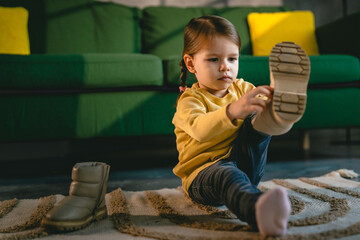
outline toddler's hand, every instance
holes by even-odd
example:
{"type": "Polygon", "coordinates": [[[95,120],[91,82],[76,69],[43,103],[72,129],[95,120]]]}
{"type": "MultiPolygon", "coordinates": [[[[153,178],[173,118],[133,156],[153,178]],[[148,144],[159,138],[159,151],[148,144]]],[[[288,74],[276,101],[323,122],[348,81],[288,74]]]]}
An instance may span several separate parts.
{"type": "Polygon", "coordinates": [[[263,111],[268,103],[271,101],[272,97],[271,93],[273,92],[273,88],[269,86],[260,86],[255,88],[245,94],[238,100],[228,105],[227,112],[228,117],[232,121],[235,119],[244,119],[250,114],[255,112],[259,113],[263,111]]]}

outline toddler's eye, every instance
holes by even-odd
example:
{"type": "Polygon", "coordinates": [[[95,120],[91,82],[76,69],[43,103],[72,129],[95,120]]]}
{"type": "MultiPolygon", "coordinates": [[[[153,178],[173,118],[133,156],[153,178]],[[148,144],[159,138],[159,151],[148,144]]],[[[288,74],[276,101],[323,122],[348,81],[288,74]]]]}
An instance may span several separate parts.
{"type": "Polygon", "coordinates": [[[236,58],[229,58],[229,61],[232,62],[236,61],[238,59],[236,58]]]}
{"type": "Polygon", "coordinates": [[[208,61],[213,62],[217,62],[218,60],[218,58],[211,58],[209,59],[208,60],[208,61]]]}

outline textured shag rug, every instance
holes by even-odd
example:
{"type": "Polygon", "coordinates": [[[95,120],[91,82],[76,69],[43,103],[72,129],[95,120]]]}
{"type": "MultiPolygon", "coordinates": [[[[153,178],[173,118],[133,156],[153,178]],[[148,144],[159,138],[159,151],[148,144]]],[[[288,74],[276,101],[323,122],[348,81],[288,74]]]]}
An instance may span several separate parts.
{"type": "MultiPolygon", "coordinates": [[[[39,226],[41,219],[51,208],[65,196],[59,195],[48,196],[38,199],[26,199],[22,200],[14,199],[0,202],[0,239],[34,239],[38,238],[47,239],[125,239],[197,239],[264,239],[259,233],[251,230],[246,223],[240,221],[224,207],[218,208],[196,204],[186,197],[181,188],[146,191],[130,192],[117,189],[107,194],[106,199],[109,217],[101,221],[93,223],[82,230],[62,234],[49,232],[39,226]]],[[[277,179],[260,183],[260,188],[264,191],[279,186],[287,188],[292,205],[292,212],[289,222],[288,234],[278,239],[360,239],[360,183],[349,179],[357,176],[353,171],[344,169],[335,171],[323,176],[312,178],[286,179],[277,179]]]]}

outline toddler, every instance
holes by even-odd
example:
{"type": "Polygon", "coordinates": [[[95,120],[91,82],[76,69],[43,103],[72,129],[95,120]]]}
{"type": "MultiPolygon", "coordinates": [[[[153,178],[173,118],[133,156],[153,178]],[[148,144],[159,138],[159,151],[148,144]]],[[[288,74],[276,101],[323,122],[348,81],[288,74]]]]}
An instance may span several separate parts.
{"type": "MultiPolygon", "coordinates": [[[[239,219],[248,223],[264,235],[273,236],[280,236],[286,233],[288,219],[291,208],[286,190],[280,187],[262,193],[257,187],[263,175],[267,157],[267,150],[271,136],[287,132],[302,115],[305,106],[306,88],[308,73],[303,76],[296,76],[302,83],[298,92],[293,93],[294,87],[286,83],[286,77],[291,77],[292,66],[284,73],[271,67],[271,86],[261,86],[257,87],[241,79],[237,79],[239,52],[241,47],[240,38],[234,26],[226,19],[216,16],[205,16],[191,19],[184,30],[184,45],[181,63],[181,73],[180,94],[178,98],[176,112],[173,119],[179,156],[179,162],[174,169],[174,173],[182,179],[183,189],[194,202],[215,206],[225,204],[239,219]],[[191,88],[186,88],[186,79],[187,71],[195,74],[197,81],[191,88]]],[[[277,46],[281,50],[296,49],[303,52],[298,45],[287,42],[277,46]]],[[[277,56],[277,51],[274,47],[270,59],[277,56]]],[[[282,64],[283,57],[290,59],[288,55],[274,60],[282,64]]],[[[295,57],[301,54],[294,53],[295,57]]],[[[308,60],[305,53],[304,57],[308,60]]]]}

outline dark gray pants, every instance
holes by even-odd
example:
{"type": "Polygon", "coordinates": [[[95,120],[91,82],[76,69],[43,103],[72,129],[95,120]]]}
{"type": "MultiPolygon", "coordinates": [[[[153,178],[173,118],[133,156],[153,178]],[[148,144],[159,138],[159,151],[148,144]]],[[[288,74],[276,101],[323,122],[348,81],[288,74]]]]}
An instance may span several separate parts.
{"type": "Polygon", "coordinates": [[[201,171],[192,183],[188,191],[190,198],[199,203],[207,205],[212,205],[216,206],[225,204],[229,210],[233,212],[240,220],[245,221],[257,230],[255,214],[255,204],[262,192],[257,187],[264,173],[267,157],[267,150],[271,137],[262,134],[253,129],[250,116],[248,117],[240,128],[229,158],[221,160],[201,171]]]}

